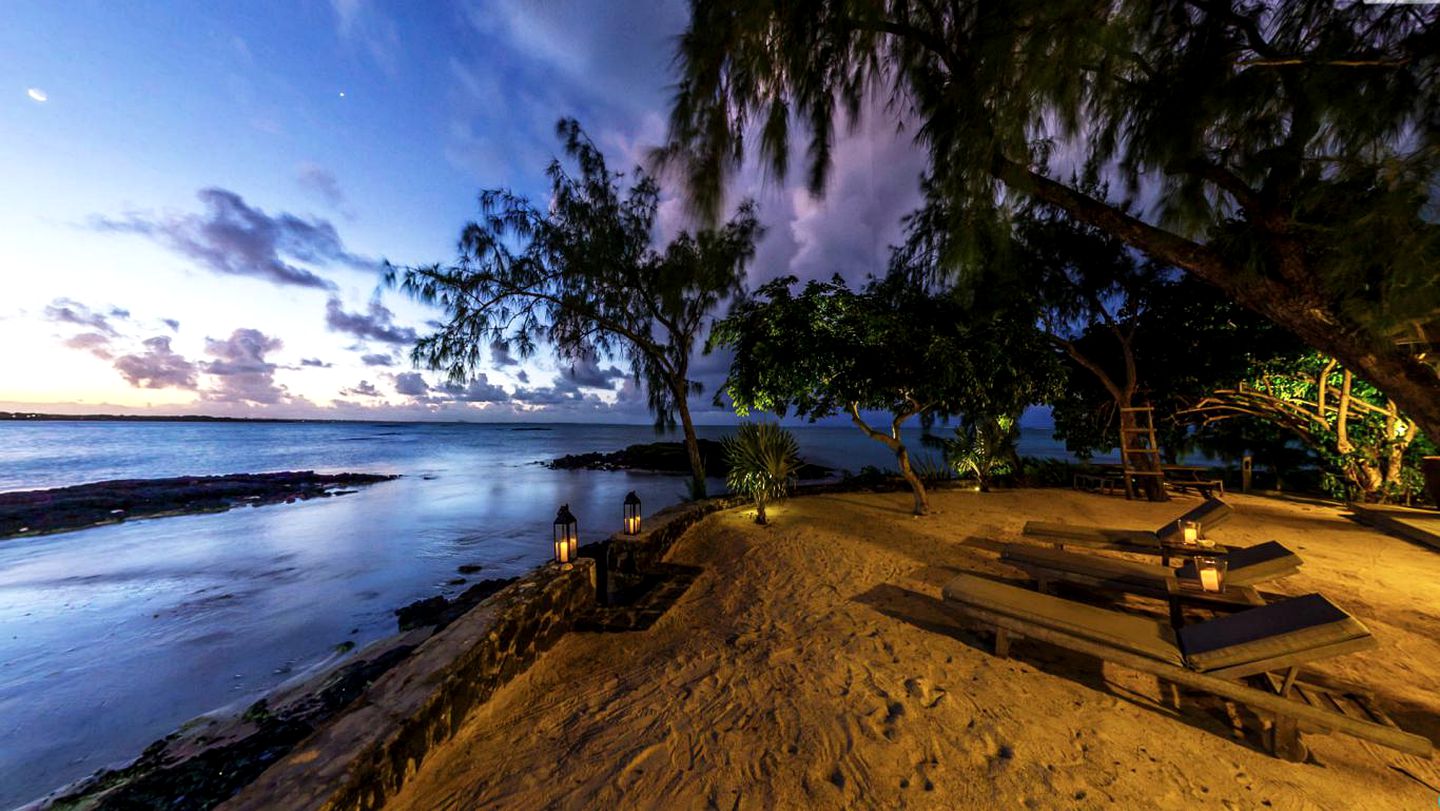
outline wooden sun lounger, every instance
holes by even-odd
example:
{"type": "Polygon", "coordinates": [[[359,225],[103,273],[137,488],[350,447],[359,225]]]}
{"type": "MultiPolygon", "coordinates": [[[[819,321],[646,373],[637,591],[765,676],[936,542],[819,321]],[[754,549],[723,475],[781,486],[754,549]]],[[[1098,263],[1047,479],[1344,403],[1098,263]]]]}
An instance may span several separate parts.
{"type": "Polygon", "coordinates": [[[1058,547],[1070,546],[1154,554],[1166,557],[1202,554],[1204,550],[1176,547],[1181,532],[1179,521],[1199,521],[1204,531],[1228,519],[1234,510],[1219,498],[1211,498],[1154,531],[1030,521],[1025,524],[1022,531],[1024,535],[1048,540],[1058,547]]]}
{"type": "Polygon", "coordinates": [[[1399,729],[1364,692],[1336,682],[1300,676],[1303,664],[1374,647],[1377,643],[1363,624],[1319,594],[1311,594],[1173,630],[1167,623],[1083,604],[963,573],[943,588],[945,602],[963,618],[996,630],[996,656],[1006,656],[1012,637],[1033,638],[1243,704],[1272,723],[1265,744],[1278,757],[1297,762],[1307,758],[1301,732],[1340,732],[1420,757],[1430,757],[1434,746],[1429,739],[1399,729]]]}

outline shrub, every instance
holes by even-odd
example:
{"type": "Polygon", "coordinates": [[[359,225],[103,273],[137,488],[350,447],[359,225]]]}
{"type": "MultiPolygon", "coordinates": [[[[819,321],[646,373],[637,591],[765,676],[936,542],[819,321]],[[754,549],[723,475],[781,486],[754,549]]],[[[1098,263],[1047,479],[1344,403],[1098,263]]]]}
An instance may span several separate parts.
{"type": "Polygon", "coordinates": [[[1019,467],[1016,445],[1019,437],[1018,421],[1013,416],[999,415],[965,421],[955,429],[954,438],[925,437],[925,443],[940,448],[948,465],[961,477],[974,476],[981,491],[988,491],[995,478],[1016,472],[1019,467]]]}
{"type": "Polygon", "coordinates": [[[753,499],[757,510],[756,523],[767,524],[766,504],[782,499],[787,495],[801,465],[798,453],[798,444],[793,434],[773,423],[757,423],[745,422],[740,425],[735,436],[724,438],[725,455],[728,462],[727,485],[735,492],[753,499]]]}

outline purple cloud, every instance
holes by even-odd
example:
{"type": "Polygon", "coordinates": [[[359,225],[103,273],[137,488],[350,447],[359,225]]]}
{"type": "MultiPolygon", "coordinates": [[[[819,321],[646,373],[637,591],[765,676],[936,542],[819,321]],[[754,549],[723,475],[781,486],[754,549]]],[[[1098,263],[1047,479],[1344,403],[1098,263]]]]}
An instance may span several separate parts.
{"type": "Polygon", "coordinates": [[[112,358],[113,354],[110,350],[110,336],[96,332],[78,334],[68,339],[63,343],[67,347],[89,352],[97,357],[108,360],[112,358]]]}
{"type": "Polygon", "coordinates": [[[196,386],[196,365],[170,349],[170,337],[158,336],[143,341],[144,353],[123,355],[115,360],[114,367],[132,386],[151,389],[174,388],[194,390],[196,386]]]}
{"type": "Polygon", "coordinates": [[[376,261],[347,252],[335,228],[329,221],[281,213],[274,216],[246,204],[241,196],[225,189],[205,188],[196,194],[207,210],[202,214],[171,215],[163,217],[131,213],[120,219],[97,217],[91,223],[96,230],[145,235],[216,273],[254,277],[277,284],[333,290],[336,284],[293,262],[321,265],[336,264],[363,270],[374,270],[376,261]]]}
{"type": "Polygon", "coordinates": [[[129,312],[123,309],[112,307],[107,315],[92,310],[85,305],[70,298],[55,298],[44,310],[44,317],[52,322],[65,323],[86,327],[112,337],[119,335],[116,329],[110,322],[111,317],[122,321],[129,318],[129,312]]]}
{"type": "Polygon", "coordinates": [[[200,364],[203,372],[218,378],[216,386],[203,393],[204,399],[220,402],[247,402],[257,404],[275,404],[285,399],[285,390],[274,383],[274,373],[278,366],[265,360],[266,353],[282,348],[283,342],[278,338],[267,336],[255,328],[236,329],[226,340],[206,339],[206,349],[216,360],[200,364]]]}
{"type": "Polygon", "coordinates": [[[506,402],[511,399],[502,386],[490,384],[486,375],[481,374],[464,385],[449,383],[442,386],[437,390],[443,392],[452,400],[460,402],[478,402],[482,403],[501,402],[506,402]]]}
{"type": "Polygon", "coordinates": [[[599,365],[598,359],[591,357],[573,363],[568,369],[562,370],[561,375],[562,379],[572,385],[578,387],[612,389],[614,380],[625,378],[625,373],[613,365],[603,370],[599,365]]]}
{"type": "Polygon", "coordinates": [[[383,395],[369,380],[362,380],[355,386],[351,388],[341,390],[340,395],[345,396],[379,397],[383,395]]]}
{"type": "Polygon", "coordinates": [[[395,360],[390,354],[365,354],[361,359],[365,366],[384,366],[386,367],[394,365],[395,360]]]}
{"type": "Polygon", "coordinates": [[[419,372],[406,372],[394,376],[394,380],[396,393],[403,396],[422,397],[428,394],[431,388],[419,372]]]}
{"type": "Polygon", "coordinates": [[[396,326],[392,323],[393,313],[376,298],[369,301],[367,314],[346,312],[338,298],[333,297],[328,300],[326,308],[326,322],[328,330],[347,333],[363,339],[369,339],[392,344],[410,344],[416,342],[417,334],[413,328],[396,326]]]}
{"type": "Polygon", "coordinates": [[[328,170],[314,163],[304,163],[298,168],[296,179],[300,186],[322,201],[334,208],[341,208],[345,203],[345,197],[334,174],[328,170]]]}
{"type": "Polygon", "coordinates": [[[327,368],[331,368],[333,364],[317,358],[308,358],[300,360],[301,367],[327,368]]]}

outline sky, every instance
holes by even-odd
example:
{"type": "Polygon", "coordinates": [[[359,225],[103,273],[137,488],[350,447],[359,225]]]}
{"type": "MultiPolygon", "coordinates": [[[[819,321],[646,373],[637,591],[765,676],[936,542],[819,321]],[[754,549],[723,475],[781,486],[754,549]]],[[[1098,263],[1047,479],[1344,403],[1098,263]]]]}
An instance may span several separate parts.
{"type": "MultiPolygon", "coordinates": [[[[553,128],[559,117],[576,117],[615,168],[633,167],[662,138],[673,84],[673,42],[686,26],[685,3],[656,0],[508,0],[387,3],[376,0],[198,3],[7,0],[0,35],[0,187],[0,362],[0,410],[312,418],[649,422],[645,395],[607,359],[572,367],[543,352],[522,362],[497,349],[469,383],[459,387],[411,364],[408,350],[441,314],[381,285],[382,261],[403,265],[449,261],[481,188],[508,187],[539,202],[546,197],[545,166],[560,149],[553,128]]],[[[776,178],[748,169],[734,182],[732,198],[755,197],[766,232],[747,273],[751,287],[787,273],[807,280],[840,274],[856,282],[881,271],[903,215],[917,206],[924,155],[886,116],[876,116],[838,141],[831,184],[821,200],[805,192],[802,177],[776,178]]],[[[729,359],[711,355],[696,359],[696,374],[708,392],[694,401],[699,422],[733,422],[733,414],[710,403],[729,359]]],[[[683,202],[668,189],[656,238],[686,226],[683,202]]]]}

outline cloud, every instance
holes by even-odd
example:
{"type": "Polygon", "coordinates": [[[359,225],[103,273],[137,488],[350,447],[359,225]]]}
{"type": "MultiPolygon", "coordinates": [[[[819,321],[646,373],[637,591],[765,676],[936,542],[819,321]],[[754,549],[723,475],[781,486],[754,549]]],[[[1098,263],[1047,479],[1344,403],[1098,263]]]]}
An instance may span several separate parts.
{"type": "Polygon", "coordinates": [[[391,366],[395,364],[395,360],[390,354],[365,354],[361,359],[365,366],[391,366]]]}
{"type": "Polygon", "coordinates": [[[346,396],[380,397],[382,394],[369,380],[362,380],[355,386],[351,388],[341,390],[341,395],[346,396]]]}
{"type": "Polygon", "coordinates": [[[62,297],[54,299],[44,310],[44,317],[52,322],[65,323],[86,327],[112,337],[118,336],[118,332],[109,319],[124,320],[129,319],[129,311],[113,307],[109,311],[108,315],[93,311],[85,305],[71,299],[62,297]]]}
{"type": "Polygon", "coordinates": [[[178,332],[180,322],[175,319],[167,318],[160,321],[172,330],[172,332],[178,332]]]}
{"type": "Polygon", "coordinates": [[[521,383],[526,384],[530,384],[530,376],[525,370],[521,370],[516,373],[516,377],[521,383]]]}
{"type": "Polygon", "coordinates": [[[396,393],[403,396],[422,397],[430,392],[431,388],[419,372],[406,372],[394,376],[394,380],[396,393]]]}
{"type": "Polygon", "coordinates": [[[300,360],[301,367],[327,368],[331,368],[333,364],[317,358],[308,358],[300,360]]]}
{"type": "Polygon", "coordinates": [[[480,374],[464,386],[449,382],[438,389],[448,395],[450,399],[460,402],[499,403],[508,401],[511,399],[502,386],[490,384],[486,375],[480,374]]]}
{"type": "Polygon", "coordinates": [[[86,351],[102,359],[111,359],[113,355],[109,348],[111,339],[109,336],[96,332],[78,334],[66,340],[63,344],[70,348],[86,351]]]}
{"type": "Polygon", "coordinates": [[[27,96],[36,102],[41,103],[48,101],[48,95],[43,89],[32,87],[27,89],[27,96]]]}
{"type": "Polygon", "coordinates": [[[132,386],[151,389],[174,388],[194,390],[197,385],[195,364],[171,350],[169,337],[159,336],[143,341],[144,353],[123,355],[115,360],[114,367],[132,386]]]}
{"type": "Polygon", "coordinates": [[[206,339],[206,351],[217,359],[201,363],[202,371],[217,378],[216,385],[202,393],[204,399],[217,402],[245,402],[257,404],[275,404],[287,399],[284,388],[275,384],[274,373],[278,366],[265,360],[266,353],[282,348],[283,343],[279,338],[267,336],[255,328],[236,329],[226,340],[206,339]]]}
{"type": "Polygon", "coordinates": [[[597,358],[590,357],[574,363],[567,369],[562,370],[560,378],[577,387],[612,389],[614,380],[624,378],[625,374],[620,368],[613,366],[601,370],[597,358]]]}
{"type": "Polygon", "coordinates": [[[323,202],[336,209],[342,209],[346,202],[346,198],[339,185],[338,181],[333,173],[317,164],[307,162],[300,165],[297,170],[297,182],[304,189],[323,202]]]}
{"type": "Polygon", "coordinates": [[[490,354],[492,365],[501,368],[513,365],[518,365],[519,361],[512,356],[508,348],[504,342],[497,341],[490,345],[490,354]]]}
{"type": "Polygon", "coordinates": [[[326,325],[332,331],[347,333],[363,339],[369,339],[391,344],[412,344],[418,339],[414,328],[393,326],[393,313],[381,303],[378,297],[370,301],[366,313],[351,313],[344,310],[340,299],[333,297],[328,300],[326,308],[326,325]]]}
{"type": "Polygon", "coordinates": [[[144,235],[193,260],[215,273],[253,277],[277,284],[332,290],[336,284],[295,263],[314,265],[339,265],[372,272],[377,266],[376,261],[347,252],[334,226],[326,220],[281,213],[273,216],[247,204],[239,194],[221,188],[206,188],[196,194],[207,210],[202,214],[172,214],[161,217],[133,212],[120,219],[93,217],[91,227],[103,231],[144,235]]]}
{"type": "Polygon", "coordinates": [[[369,0],[331,0],[331,6],[336,18],[337,33],[342,42],[360,46],[383,71],[393,76],[397,71],[400,48],[400,37],[395,23],[379,12],[369,0]]]}

